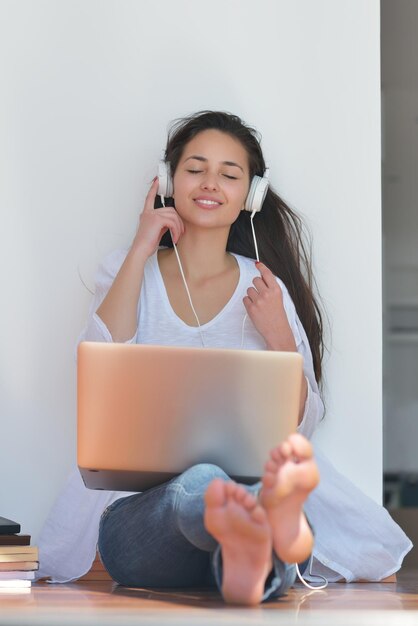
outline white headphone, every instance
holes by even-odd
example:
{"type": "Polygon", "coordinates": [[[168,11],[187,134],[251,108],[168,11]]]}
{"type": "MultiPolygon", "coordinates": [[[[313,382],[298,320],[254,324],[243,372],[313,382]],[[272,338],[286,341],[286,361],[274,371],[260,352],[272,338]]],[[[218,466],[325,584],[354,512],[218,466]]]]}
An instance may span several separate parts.
{"type": "MultiPolygon", "coordinates": [[[[244,210],[251,212],[252,217],[261,210],[265,198],[268,190],[269,181],[268,178],[269,171],[267,167],[263,177],[257,176],[258,175],[253,176],[248,194],[244,204],[244,210]]],[[[158,167],[158,177],[159,181],[158,194],[162,197],[173,197],[173,183],[171,175],[170,166],[169,162],[161,160],[158,167]]]]}

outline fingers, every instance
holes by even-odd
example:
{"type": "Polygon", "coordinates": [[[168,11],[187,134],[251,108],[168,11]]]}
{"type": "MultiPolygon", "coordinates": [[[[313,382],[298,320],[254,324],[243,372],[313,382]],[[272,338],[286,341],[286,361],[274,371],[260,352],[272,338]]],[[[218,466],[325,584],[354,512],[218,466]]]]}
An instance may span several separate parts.
{"type": "Polygon", "coordinates": [[[254,287],[247,288],[247,296],[254,305],[260,297],[264,298],[268,297],[269,293],[269,287],[263,282],[261,278],[255,278],[253,281],[254,287]]]}
{"type": "Polygon", "coordinates": [[[253,279],[253,284],[258,293],[262,293],[262,292],[267,290],[268,288],[267,284],[266,284],[262,278],[258,277],[257,277],[253,279]]]}
{"type": "Polygon", "coordinates": [[[154,210],[154,204],[158,189],[158,177],[155,177],[149,190],[146,197],[143,212],[149,212],[154,210]]]}
{"type": "Polygon", "coordinates": [[[253,278],[253,283],[254,287],[248,288],[247,293],[247,297],[251,303],[255,303],[257,299],[260,295],[266,295],[268,288],[264,281],[259,277],[253,278]]]}
{"type": "Polygon", "coordinates": [[[256,267],[260,273],[263,281],[267,287],[272,287],[276,285],[277,287],[277,282],[275,276],[267,266],[260,262],[256,262],[256,267]]]}
{"type": "Polygon", "coordinates": [[[160,209],[156,211],[155,220],[159,222],[161,226],[161,237],[163,233],[163,229],[170,230],[173,241],[176,244],[181,236],[185,231],[184,225],[181,219],[176,212],[174,208],[169,207],[165,210],[160,209]]]}
{"type": "Polygon", "coordinates": [[[247,290],[247,295],[243,300],[244,304],[246,308],[252,304],[256,304],[261,297],[261,301],[267,299],[272,294],[281,296],[281,289],[273,273],[263,264],[257,262],[256,265],[262,275],[261,277],[256,276],[253,280],[253,286],[247,290]]]}
{"type": "Polygon", "coordinates": [[[252,287],[251,286],[248,290],[247,288],[247,297],[251,303],[255,303],[259,295],[256,289],[252,287]]]}
{"type": "Polygon", "coordinates": [[[140,215],[138,230],[135,237],[136,243],[141,245],[152,254],[158,245],[164,233],[168,230],[170,230],[173,242],[177,243],[179,239],[185,231],[184,223],[173,207],[171,207],[150,211],[143,211],[140,215]]]}
{"type": "Polygon", "coordinates": [[[183,222],[176,211],[174,207],[167,207],[159,209],[155,211],[154,206],[159,184],[158,177],[155,177],[147,194],[142,214],[149,215],[153,214],[153,219],[157,220],[161,223],[160,230],[161,237],[167,229],[170,230],[174,243],[176,243],[185,231],[183,222]]]}

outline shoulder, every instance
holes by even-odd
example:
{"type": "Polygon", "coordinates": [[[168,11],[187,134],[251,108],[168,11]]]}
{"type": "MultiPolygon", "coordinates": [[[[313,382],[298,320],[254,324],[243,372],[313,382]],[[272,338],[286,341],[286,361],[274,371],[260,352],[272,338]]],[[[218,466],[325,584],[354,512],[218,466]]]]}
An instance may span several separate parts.
{"type": "MultiPolygon", "coordinates": [[[[261,275],[255,264],[257,259],[250,258],[241,255],[233,253],[240,267],[240,269],[244,269],[251,278],[251,280],[256,277],[261,275]]],[[[288,300],[293,306],[293,302],[291,298],[287,288],[284,282],[280,278],[275,275],[275,278],[282,291],[284,300],[288,300]]]]}
{"type": "Polygon", "coordinates": [[[256,260],[236,253],[231,253],[235,258],[239,266],[240,273],[248,278],[250,277],[254,277],[259,274],[256,268],[255,264],[256,260]]]}
{"type": "MultiPolygon", "coordinates": [[[[95,282],[98,284],[105,284],[114,280],[125,260],[129,252],[129,248],[120,248],[112,251],[105,256],[99,265],[95,277],[95,282]]],[[[145,273],[147,273],[152,266],[156,263],[157,256],[156,253],[149,257],[145,265],[145,273]]]]}
{"type": "Polygon", "coordinates": [[[117,249],[112,251],[105,256],[99,265],[95,277],[95,282],[99,284],[102,283],[106,283],[115,278],[121,267],[128,253],[128,248],[124,249],[117,249]]]}

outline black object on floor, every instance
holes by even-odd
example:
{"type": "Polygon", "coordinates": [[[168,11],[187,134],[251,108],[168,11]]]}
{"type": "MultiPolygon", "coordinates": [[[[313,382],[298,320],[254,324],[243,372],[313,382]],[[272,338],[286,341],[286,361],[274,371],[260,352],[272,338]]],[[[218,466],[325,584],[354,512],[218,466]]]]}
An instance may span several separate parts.
{"type": "Polygon", "coordinates": [[[21,527],[18,523],[6,518],[0,516],[0,535],[16,534],[20,533],[21,527]]]}

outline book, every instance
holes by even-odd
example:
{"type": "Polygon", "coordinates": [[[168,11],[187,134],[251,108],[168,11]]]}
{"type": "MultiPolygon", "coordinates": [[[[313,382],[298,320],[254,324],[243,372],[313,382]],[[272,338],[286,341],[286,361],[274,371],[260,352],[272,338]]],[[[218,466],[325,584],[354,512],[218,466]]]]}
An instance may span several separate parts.
{"type": "Polygon", "coordinates": [[[32,581],[35,577],[35,572],[39,567],[39,552],[38,548],[34,546],[30,546],[30,535],[20,535],[21,526],[16,522],[0,516],[0,593],[19,593],[30,592],[32,581]]]}
{"type": "Polygon", "coordinates": [[[0,546],[19,545],[29,545],[31,537],[30,535],[21,535],[17,534],[1,535],[0,533],[0,546]]]}
{"type": "Polygon", "coordinates": [[[15,563],[11,562],[0,562],[0,571],[20,571],[35,570],[39,569],[39,561],[20,561],[15,563]]]}
{"type": "MultiPolygon", "coordinates": [[[[39,561],[37,554],[30,553],[32,554],[0,554],[0,565],[5,565],[9,564],[11,566],[17,563],[25,563],[28,561],[39,561]]],[[[10,566],[9,569],[13,569],[10,566]]],[[[5,568],[0,568],[3,569],[5,568]]]]}
{"type": "MultiPolygon", "coordinates": [[[[31,570],[29,571],[19,571],[18,573],[18,577],[19,579],[30,580],[34,580],[35,576],[35,571],[31,570]]],[[[5,571],[1,572],[0,570],[0,581],[12,579],[16,579],[16,571],[5,571]]]]}
{"type": "Polygon", "coordinates": [[[4,593],[5,594],[9,596],[13,594],[16,595],[21,595],[25,594],[28,595],[31,593],[32,589],[29,587],[11,587],[4,589],[0,586],[0,594],[4,593]]]}
{"type": "Polygon", "coordinates": [[[31,586],[31,580],[11,579],[9,580],[0,580],[0,589],[15,589],[30,588],[31,586]]]}
{"type": "MultiPolygon", "coordinates": [[[[0,562],[5,562],[9,560],[9,557],[20,557],[20,561],[21,560],[39,560],[39,552],[37,547],[33,546],[0,546],[0,562]]],[[[19,560],[19,559],[10,559],[13,560],[19,560]]]]}

